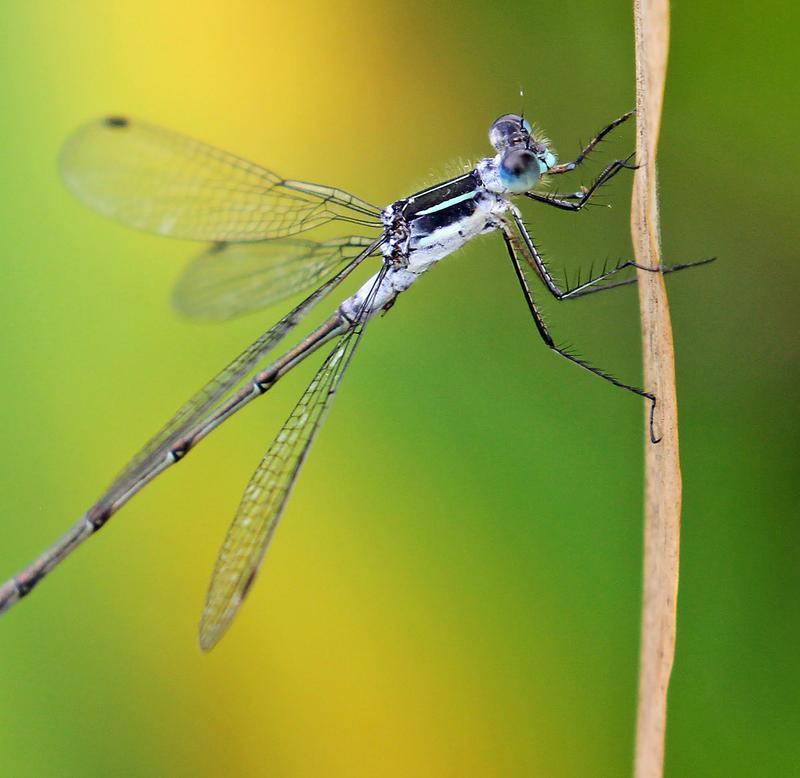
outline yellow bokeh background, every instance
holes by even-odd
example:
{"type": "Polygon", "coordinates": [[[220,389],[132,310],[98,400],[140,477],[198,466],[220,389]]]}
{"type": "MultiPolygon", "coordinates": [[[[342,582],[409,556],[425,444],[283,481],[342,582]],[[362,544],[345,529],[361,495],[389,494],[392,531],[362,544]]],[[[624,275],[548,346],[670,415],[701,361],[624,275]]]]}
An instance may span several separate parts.
{"type": "MultiPolygon", "coordinates": [[[[642,409],[636,401],[552,357],[537,339],[498,236],[490,236],[443,263],[368,331],[293,497],[256,586],[229,634],[209,656],[196,647],[196,625],[218,546],[250,474],[315,367],[307,365],[209,439],[183,465],[156,481],[0,624],[0,774],[12,776],[613,776],[629,774],[633,744],[641,553],[642,409]]],[[[544,126],[563,157],[633,103],[632,22],[627,4],[274,2],[7,0],[0,8],[2,119],[0,302],[3,442],[0,464],[0,579],[12,574],[76,520],[131,455],[192,392],[282,314],[285,305],[219,327],[181,321],[169,307],[169,289],[198,246],[135,233],[81,208],[59,182],[56,160],[63,139],[86,120],[111,112],[138,116],[233,151],[287,176],[334,184],[382,206],[487,153],[487,127],[498,114],[521,110],[544,126]]],[[[800,775],[798,725],[797,334],[796,167],[793,36],[799,14],[775,3],[740,10],[716,0],[701,4],[675,3],[671,65],[660,160],[665,253],[676,262],[717,254],[717,265],[670,279],[676,334],[685,481],[680,635],[670,709],[667,776],[800,775]]],[[[530,206],[525,215],[559,271],[629,255],[629,182],[619,177],[598,209],[575,216],[530,206]]],[[[636,297],[628,291],[546,309],[553,327],[595,362],[632,381],[641,375],[636,297]]],[[[575,187],[632,146],[632,129],[607,142],[575,187]]]]}

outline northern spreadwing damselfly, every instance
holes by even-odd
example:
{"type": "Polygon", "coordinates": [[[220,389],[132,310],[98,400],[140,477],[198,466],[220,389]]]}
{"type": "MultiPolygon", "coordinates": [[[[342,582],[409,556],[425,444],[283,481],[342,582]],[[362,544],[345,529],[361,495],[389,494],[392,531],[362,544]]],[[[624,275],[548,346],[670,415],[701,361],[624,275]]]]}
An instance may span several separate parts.
{"type": "MultiPolygon", "coordinates": [[[[210,246],[189,268],[175,289],[177,307],[190,315],[222,319],[270,305],[310,286],[320,285],[193,396],[126,466],[109,488],[60,540],[0,588],[0,612],[9,609],[158,474],[180,461],[214,429],[253,400],[269,391],[287,372],[326,343],[334,345],[250,479],[217,560],[200,625],[200,646],[207,651],[222,637],[252,585],[299,472],[368,323],[435,264],[480,234],[499,232],[538,333],[547,346],[560,356],[650,403],[650,439],[655,445],[655,395],[612,377],[556,343],[538,310],[529,277],[537,277],[556,300],[572,299],[636,282],[634,278],[609,279],[637,263],[624,261],[571,287],[559,285],[544,261],[514,199],[517,195],[564,211],[580,212],[598,189],[623,170],[635,168],[630,158],[611,162],[590,185],[566,194],[539,189],[541,182],[575,171],[606,135],[632,115],[627,113],[603,129],[571,162],[558,164],[550,143],[521,116],[506,114],[492,124],[488,135],[495,154],[480,160],[471,171],[380,208],[338,189],[280,177],[266,169],[205,144],[136,120],[113,115],[86,125],[65,142],[60,161],[65,183],[80,200],[102,213],[132,227],[172,237],[208,242],[210,246]],[[270,364],[266,357],[318,304],[359,266],[374,257],[381,264],[375,275],[341,303],[324,323],[270,364]],[[293,237],[333,222],[359,227],[358,234],[318,241],[293,237]]],[[[703,262],[659,269],[667,273],[703,262]]]]}

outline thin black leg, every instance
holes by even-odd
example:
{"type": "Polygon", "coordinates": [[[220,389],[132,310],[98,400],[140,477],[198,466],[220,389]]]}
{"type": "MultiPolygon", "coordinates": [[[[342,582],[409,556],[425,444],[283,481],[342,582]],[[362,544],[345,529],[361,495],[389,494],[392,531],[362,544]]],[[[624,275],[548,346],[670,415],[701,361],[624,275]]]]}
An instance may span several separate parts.
{"type": "Polygon", "coordinates": [[[583,191],[565,195],[556,192],[547,194],[541,194],[533,192],[526,192],[525,196],[531,199],[563,210],[575,212],[580,210],[586,205],[593,194],[602,186],[610,180],[623,169],[635,170],[638,166],[629,164],[634,155],[630,154],[625,160],[616,160],[606,167],[589,188],[583,191]]]}
{"type": "Polygon", "coordinates": [[[521,216],[517,210],[513,208],[512,213],[515,224],[523,239],[527,252],[524,257],[528,262],[538,273],[552,295],[559,301],[573,297],[599,282],[616,274],[629,267],[633,267],[650,272],[660,272],[660,268],[652,268],[639,264],[632,260],[626,261],[609,270],[605,270],[597,276],[592,278],[590,269],[590,278],[585,282],[577,285],[573,288],[562,290],[552,276],[533,240],[523,222],[521,216]]]}
{"type": "MultiPolygon", "coordinates": [[[[632,278],[607,284],[600,285],[596,283],[605,276],[601,274],[598,278],[576,287],[575,289],[569,291],[562,299],[577,299],[594,293],[608,290],[630,285],[637,283],[637,278],[632,278]]],[[[662,274],[671,273],[708,264],[717,259],[713,257],[692,262],[684,263],[672,266],[662,266],[661,269],[662,274]]],[[[620,270],[624,268],[636,264],[629,261],[617,266],[620,270]]],[[[613,270],[616,272],[617,268],[613,270]]]]}
{"type": "Polygon", "coordinates": [[[552,167],[548,172],[549,175],[556,175],[570,172],[580,165],[604,138],[612,131],[633,116],[635,111],[629,111],[611,123],[598,133],[572,162],[559,164],[552,167]]]}
{"type": "Polygon", "coordinates": [[[656,437],[654,429],[654,416],[657,399],[653,394],[623,382],[600,369],[593,366],[555,343],[537,307],[514,244],[514,236],[505,224],[502,231],[505,243],[518,280],[530,312],[539,333],[546,345],[555,352],[575,364],[620,388],[649,400],[650,404],[649,425],[650,440],[654,445],[660,441],[662,437],[656,437]]]}

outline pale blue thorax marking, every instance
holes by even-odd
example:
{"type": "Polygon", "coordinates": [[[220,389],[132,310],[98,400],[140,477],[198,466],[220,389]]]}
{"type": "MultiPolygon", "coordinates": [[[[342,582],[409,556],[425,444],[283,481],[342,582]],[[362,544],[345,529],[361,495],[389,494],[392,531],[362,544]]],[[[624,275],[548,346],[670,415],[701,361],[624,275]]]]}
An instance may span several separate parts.
{"type": "Polygon", "coordinates": [[[427,209],[419,211],[416,215],[417,217],[434,213],[475,197],[477,191],[470,191],[463,194],[439,203],[427,209]]]}

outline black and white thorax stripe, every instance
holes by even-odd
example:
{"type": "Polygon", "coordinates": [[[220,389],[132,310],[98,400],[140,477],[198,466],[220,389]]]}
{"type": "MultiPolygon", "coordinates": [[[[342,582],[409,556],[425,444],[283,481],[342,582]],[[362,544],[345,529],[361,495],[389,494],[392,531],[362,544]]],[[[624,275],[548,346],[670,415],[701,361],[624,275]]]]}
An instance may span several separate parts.
{"type": "Polygon", "coordinates": [[[507,209],[508,205],[505,199],[487,190],[478,171],[474,171],[436,185],[397,202],[385,210],[383,216],[389,239],[384,249],[384,255],[394,263],[406,266],[410,272],[422,273],[434,263],[453,252],[481,233],[497,228],[499,215],[507,209]]]}
{"type": "Polygon", "coordinates": [[[386,239],[380,250],[390,267],[380,280],[375,275],[340,306],[340,314],[351,322],[359,318],[368,318],[389,307],[400,293],[405,291],[435,264],[480,234],[496,229],[500,226],[502,215],[511,207],[508,199],[487,189],[484,169],[491,173],[491,160],[484,160],[479,169],[442,183],[398,201],[385,209],[382,214],[386,239]]]}

